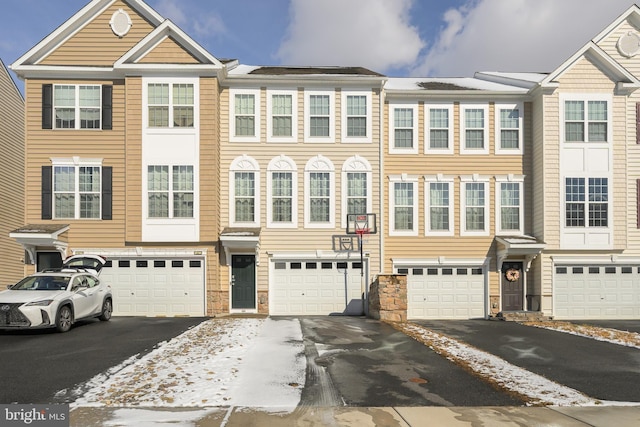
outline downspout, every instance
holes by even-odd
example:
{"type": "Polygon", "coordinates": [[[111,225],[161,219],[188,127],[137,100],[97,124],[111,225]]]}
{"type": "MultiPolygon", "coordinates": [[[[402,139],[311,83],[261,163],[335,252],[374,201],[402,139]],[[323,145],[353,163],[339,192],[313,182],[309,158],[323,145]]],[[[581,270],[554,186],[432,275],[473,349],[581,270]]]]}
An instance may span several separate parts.
{"type": "Polygon", "coordinates": [[[384,158],[383,154],[384,146],[384,131],[385,127],[384,118],[384,109],[385,93],[384,89],[386,80],[382,80],[380,88],[379,103],[379,121],[380,125],[379,136],[379,216],[379,231],[380,235],[379,260],[379,270],[378,274],[382,274],[384,270],[385,224],[384,220],[385,210],[385,199],[384,184],[385,180],[384,171],[384,158]]]}

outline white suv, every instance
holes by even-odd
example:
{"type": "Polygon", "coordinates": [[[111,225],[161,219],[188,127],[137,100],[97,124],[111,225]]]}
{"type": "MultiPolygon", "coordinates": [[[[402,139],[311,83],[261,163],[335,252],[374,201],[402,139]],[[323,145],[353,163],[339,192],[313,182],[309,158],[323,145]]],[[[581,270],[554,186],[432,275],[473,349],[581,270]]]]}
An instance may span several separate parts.
{"type": "Polygon", "coordinates": [[[110,320],[113,309],[113,300],[110,286],[99,280],[98,275],[106,260],[98,255],[81,255],[68,258],[61,269],[49,269],[27,276],[15,285],[9,286],[8,290],[0,292],[0,329],[55,328],[60,332],[67,332],[77,320],[96,317],[104,321],[110,320]]]}

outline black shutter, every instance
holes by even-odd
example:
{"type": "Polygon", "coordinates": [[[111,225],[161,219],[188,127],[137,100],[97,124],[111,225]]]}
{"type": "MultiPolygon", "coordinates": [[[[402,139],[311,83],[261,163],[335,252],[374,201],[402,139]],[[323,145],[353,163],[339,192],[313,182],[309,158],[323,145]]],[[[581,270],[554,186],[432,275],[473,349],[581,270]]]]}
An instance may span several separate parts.
{"type": "Polygon", "coordinates": [[[52,219],[52,166],[42,166],[42,177],[41,200],[41,217],[43,220],[52,219]]]}
{"type": "Polygon", "coordinates": [[[53,84],[43,84],[42,87],[42,129],[53,129],[53,84]]]}
{"type": "Polygon", "coordinates": [[[104,167],[103,165],[102,170],[102,220],[112,220],[112,167],[104,167]]]}
{"type": "Polygon", "coordinates": [[[102,85],[102,130],[112,130],[112,121],[113,109],[112,105],[113,99],[113,85],[102,85]]]}

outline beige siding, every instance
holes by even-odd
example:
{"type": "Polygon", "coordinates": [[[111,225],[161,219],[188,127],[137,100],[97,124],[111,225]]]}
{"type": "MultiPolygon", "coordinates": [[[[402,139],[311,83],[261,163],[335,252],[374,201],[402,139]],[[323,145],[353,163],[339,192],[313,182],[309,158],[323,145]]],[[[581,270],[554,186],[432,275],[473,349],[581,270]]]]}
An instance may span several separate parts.
{"type": "Polygon", "coordinates": [[[164,40],[150,52],[138,61],[139,63],[154,64],[197,64],[200,62],[181,47],[173,38],[168,37],[164,40]]]}
{"type": "Polygon", "coordinates": [[[122,0],[117,0],[100,15],[86,25],[66,41],[40,63],[46,65],[111,66],[123,55],[154,29],[151,24],[141,17],[122,0]],[[123,37],[119,37],[112,32],[109,23],[112,16],[118,9],[122,9],[128,13],[132,21],[131,31],[123,37]]]}
{"type": "MultiPolygon", "coordinates": [[[[85,247],[99,245],[103,247],[119,247],[124,244],[125,210],[125,196],[124,192],[125,180],[124,170],[125,152],[124,142],[125,128],[124,120],[125,116],[124,106],[125,86],[123,81],[57,81],[61,83],[113,84],[113,130],[45,130],[41,128],[42,110],[41,106],[42,92],[42,85],[50,81],[27,80],[25,87],[27,103],[26,128],[27,147],[26,204],[28,208],[26,214],[26,223],[41,223],[41,166],[50,166],[52,157],[70,158],[76,156],[83,158],[101,158],[103,166],[113,166],[113,220],[108,221],[88,220],[73,220],[73,226],[69,232],[69,238],[75,246],[85,247]]],[[[52,223],[68,224],[70,220],[53,220],[52,223]]]]}
{"type": "Polygon", "coordinates": [[[24,193],[24,161],[25,157],[24,136],[24,121],[25,107],[23,99],[7,71],[4,64],[0,60],[0,148],[2,152],[0,159],[0,198],[2,202],[0,206],[0,258],[4,260],[1,287],[17,282],[23,275],[23,265],[24,249],[8,236],[10,232],[24,225],[24,193]]]}
{"type": "Polygon", "coordinates": [[[142,208],[141,204],[143,199],[142,188],[142,131],[143,127],[142,118],[142,79],[138,77],[129,77],[126,81],[126,108],[127,114],[125,142],[125,150],[126,154],[125,165],[126,185],[125,190],[127,208],[125,212],[126,220],[125,240],[131,242],[140,242],[142,238],[142,208]]]}

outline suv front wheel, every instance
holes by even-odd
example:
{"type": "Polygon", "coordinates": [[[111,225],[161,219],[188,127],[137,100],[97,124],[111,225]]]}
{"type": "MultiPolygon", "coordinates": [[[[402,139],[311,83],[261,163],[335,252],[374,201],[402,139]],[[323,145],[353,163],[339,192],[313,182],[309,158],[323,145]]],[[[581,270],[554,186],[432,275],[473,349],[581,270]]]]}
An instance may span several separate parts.
{"type": "Polygon", "coordinates": [[[106,321],[110,320],[112,313],[113,310],[112,301],[109,297],[103,301],[102,311],[99,317],[99,320],[104,321],[106,321]]]}
{"type": "Polygon", "coordinates": [[[60,308],[56,317],[56,330],[59,332],[67,332],[71,328],[72,322],[72,312],[69,306],[65,305],[60,308]]]}

